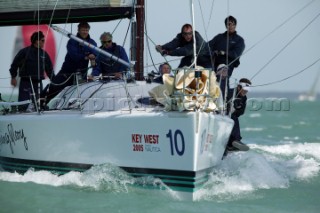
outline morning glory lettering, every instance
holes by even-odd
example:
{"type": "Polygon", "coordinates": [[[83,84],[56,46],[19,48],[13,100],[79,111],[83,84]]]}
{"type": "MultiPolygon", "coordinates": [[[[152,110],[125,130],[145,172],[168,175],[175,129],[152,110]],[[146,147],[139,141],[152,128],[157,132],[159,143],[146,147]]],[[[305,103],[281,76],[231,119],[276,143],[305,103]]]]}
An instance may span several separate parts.
{"type": "Polygon", "coordinates": [[[6,133],[0,135],[0,152],[3,145],[9,145],[11,150],[12,154],[14,153],[13,146],[14,145],[15,147],[17,141],[18,142],[23,142],[25,149],[28,150],[28,146],[27,142],[23,129],[17,130],[16,131],[11,123],[7,125],[7,132],[4,132],[6,133]]]}

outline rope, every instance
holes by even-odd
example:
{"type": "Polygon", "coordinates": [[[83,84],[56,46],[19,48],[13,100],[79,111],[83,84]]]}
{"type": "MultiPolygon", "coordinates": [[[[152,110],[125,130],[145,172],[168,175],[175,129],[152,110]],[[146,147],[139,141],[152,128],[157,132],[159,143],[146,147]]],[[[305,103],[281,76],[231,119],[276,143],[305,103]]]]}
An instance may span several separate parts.
{"type": "MultiPolygon", "coordinates": [[[[148,39],[146,41],[148,49],[150,60],[151,58],[152,64],[152,65],[155,69],[155,71],[156,69],[158,73],[159,71],[155,65],[156,65],[154,62],[153,58],[151,54],[149,42],[149,39],[156,47],[156,45],[147,34],[147,27],[145,23],[145,35],[146,35],[148,39]]],[[[168,63],[168,62],[165,56],[161,56],[165,59],[166,63],[168,63]]],[[[149,67],[147,66],[143,67],[145,68],[149,67]]],[[[160,64],[162,64],[161,62],[160,64]]]]}
{"type": "MultiPolygon", "coordinates": [[[[156,47],[157,44],[148,36],[147,32],[147,28],[145,26],[145,35],[146,35],[148,39],[146,40],[149,41],[150,40],[156,47]]],[[[160,55],[166,60],[164,61],[168,62],[165,56],[164,55],[160,55]]],[[[149,48],[148,49],[150,52],[149,48]]]]}
{"type": "MultiPolygon", "coordinates": [[[[55,86],[61,86],[67,83],[71,78],[72,77],[76,74],[74,73],[72,73],[65,81],[59,84],[56,84],[52,82],[49,83],[55,86]]],[[[48,90],[50,88],[50,84],[49,86],[48,90]]]]}
{"type": "MultiPolygon", "coordinates": [[[[153,65],[147,65],[143,67],[146,68],[151,67],[155,65],[159,65],[163,64],[163,62],[159,62],[161,63],[156,63],[153,65]]],[[[166,61],[167,63],[180,60],[180,58],[177,58],[169,60],[166,61]]]]}

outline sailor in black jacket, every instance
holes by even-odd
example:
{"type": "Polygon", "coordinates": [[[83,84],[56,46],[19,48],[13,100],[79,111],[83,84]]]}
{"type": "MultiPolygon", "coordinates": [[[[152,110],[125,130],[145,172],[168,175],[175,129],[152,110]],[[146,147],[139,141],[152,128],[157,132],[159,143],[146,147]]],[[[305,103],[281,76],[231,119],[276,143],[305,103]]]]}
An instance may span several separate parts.
{"type": "Polygon", "coordinates": [[[242,137],[241,136],[239,120],[238,118],[245,113],[247,97],[246,95],[249,90],[251,85],[251,81],[245,78],[241,78],[238,85],[235,89],[230,89],[228,93],[228,114],[231,109],[231,117],[234,121],[234,125],[228,142],[227,149],[227,150],[232,151],[245,151],[249,150],[249,147],[241,142],[242,137]],[[234,95],[234,100],[233,97],[233,93],[234,95]]]}
{"type": "MultiPolygon", "coordinates": [[[[194,61],[194,51],[193,44],[194,46],[193,30],[192,25],[188,24],[182,25],[181,31],[173,40],[163,45],[157,45],[155,49],[163,55],[178,56],[183,56],[178,67],[180,68],[186,66],[190,66],[194,61]]],[[[208,48],[207,43],[197,31],[195,31],[196,48],[196,52],[198,56],[197,59],[197,65],[207,68],[211,68],[210,53],[208,48]]]]}
{"type": "MultiPolygon", "coordinates": [[[[217,35],[211,40],[208,43],[211,52],[213,56],[214,70],[217,70],[217,67],[221,64],[225,64],[228,68],[228,78],[221,80],[220,85],[221,90],[224,91],[225,85],[226,83],[229,90],[229,77],[232,75],[234,68],[240,66],[240,58],[245,48],[245,43],[243,38],[239,35],[238,35],[236,30],[237,20],[232,16],[228,16],[225,20],[225,25],[227,29],[225,32],[217,35]]],[[[216,80],[220,81],[220,76],[218,75],[216,80]]]]}
{"type": "MultiPolygon", "coordinates": [[[[51,80],[54,74],[52,62],[49,55],[46,51],[42,49],[44,47],[45,37],[42,31],[32,33],[31,39],[31,45],[20,50],[14,58],[14,59],[9,70],[11,75],[11,85],[15,87],[17,84],[16,78],[19,73],[20,81],[19,90],[18,101],[30,100],[30,96],[34,91],[37,99],[38,97],[38,86],[40,83],[40,89],[42,89],[42,80],[44,79],[45,71],[47,75],[51,80]]],[[[19,109],[24,111],[27,107],[27,105],[25,106],[20,106],[19,109]]]]}

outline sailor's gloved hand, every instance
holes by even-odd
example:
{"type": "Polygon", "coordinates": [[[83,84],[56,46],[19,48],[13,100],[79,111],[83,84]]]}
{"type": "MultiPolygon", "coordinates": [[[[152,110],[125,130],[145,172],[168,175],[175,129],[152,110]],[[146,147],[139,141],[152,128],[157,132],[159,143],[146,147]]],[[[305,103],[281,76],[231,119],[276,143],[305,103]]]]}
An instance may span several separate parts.
{"type": "Polygon", "coordinates": [[[215,49],[214,54],[218,56],[221,55],[223,55],[221,56],[225,55],[225,51],[219,50],[221,51],[216,50],[215,49]]]}
{"type": "Polygon", "coordinates": [[[216,75],[220,75],[222,79],[225,79],[228,75],[228,69],[229,68],[225,67],[221,69],[219,69],[216,73],[216,75]]]}
{"type": "Polygon", "coordinates": [[[170,52],[167,50],[162,50],[161,55],[163,56],[170,55],[170,52]]]}
{"type": "Polygon", "coordinates": [[[162,46],[160,45],[156,45],[156,47],[155,48],[157,52],[162,53],[163,49],[162,51],[162,46]]]}

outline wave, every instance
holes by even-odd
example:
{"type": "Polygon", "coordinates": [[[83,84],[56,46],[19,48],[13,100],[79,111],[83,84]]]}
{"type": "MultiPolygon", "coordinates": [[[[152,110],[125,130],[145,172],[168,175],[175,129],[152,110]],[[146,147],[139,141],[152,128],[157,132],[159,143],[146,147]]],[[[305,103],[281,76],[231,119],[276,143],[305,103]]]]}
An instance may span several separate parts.
{"type": "Polygon", "coordinates": [[[197,196],[199,200],[230,200],[239,199],[261,189],[266,189],[289,188],[292,181],[307,181],[315,177],[319,176],[320,166],[320,143],[304,143],[302,144],[292,144],[268,146],[264,145],[249,144],[250,148],[249,152],[239,152],[230,154],[223,160],[222,164],[217,167],[211,175],[210,179],[204,188],[199,191],[197,196]]]}
{"type": "Polygon", "coordinates": [[[72,171],[62,175],[47,171],[42,170],[40,171],[36,171],[32,168],[23,174],[0,171],[0,181],[15,182],[23,183],[32,182],[37,184],[48,185],[58,187],[67,187],[80,188],[84,190],[111,193],[127,193],[143,189],[144,188],[154,188],[166,190],[174,197],[178,198],[160,179],[149,176],[141,178],[135,178],[129,175],[120,168],[111,164],[106,164],[102,165],[97,165],[84,172],[80,172],[72,171]]]}
{"type": "MultiPolygon", "coordinates": [[[[300,144],[294,143],[293,144],[275,145],[265,145],[249,144],[250,150],[246,152],[237,152],[229,154],[224,159],[220,165],[216,167],[210,175],[209,180],[204,187],[196,192],[196,198],[199,200],[207,200],[224,201],[240,199],[246,196],[253,196],[255,191],[263,189],[270,189],[289,188],[294,181],[306,181],[319,176],[320,152],[320,143],[304,143],[300,144]]],[[[47,171],[35,171],[31,169],[24,174],[4,172],[0,172],[0,180],[11,182],[33,182],[39,184],[43,184],[60,187],[73,187],[79,189],[92,191],[100,191],[108,193],[135,193],[151,186],[155,188],[165,189],[156,192],[168,198],[176,198],[175,193],[158,179],[150,176],[145,178],[136,179],[130,176],[120,168],[109,164],[96,166],[85,172],[72,172],[62,175],[55,174],[47,171]],[[135,187],[137,183],[143,187],[135,187]]],[[[156,193],[148,190],[142,193],[156,193]]]]}

